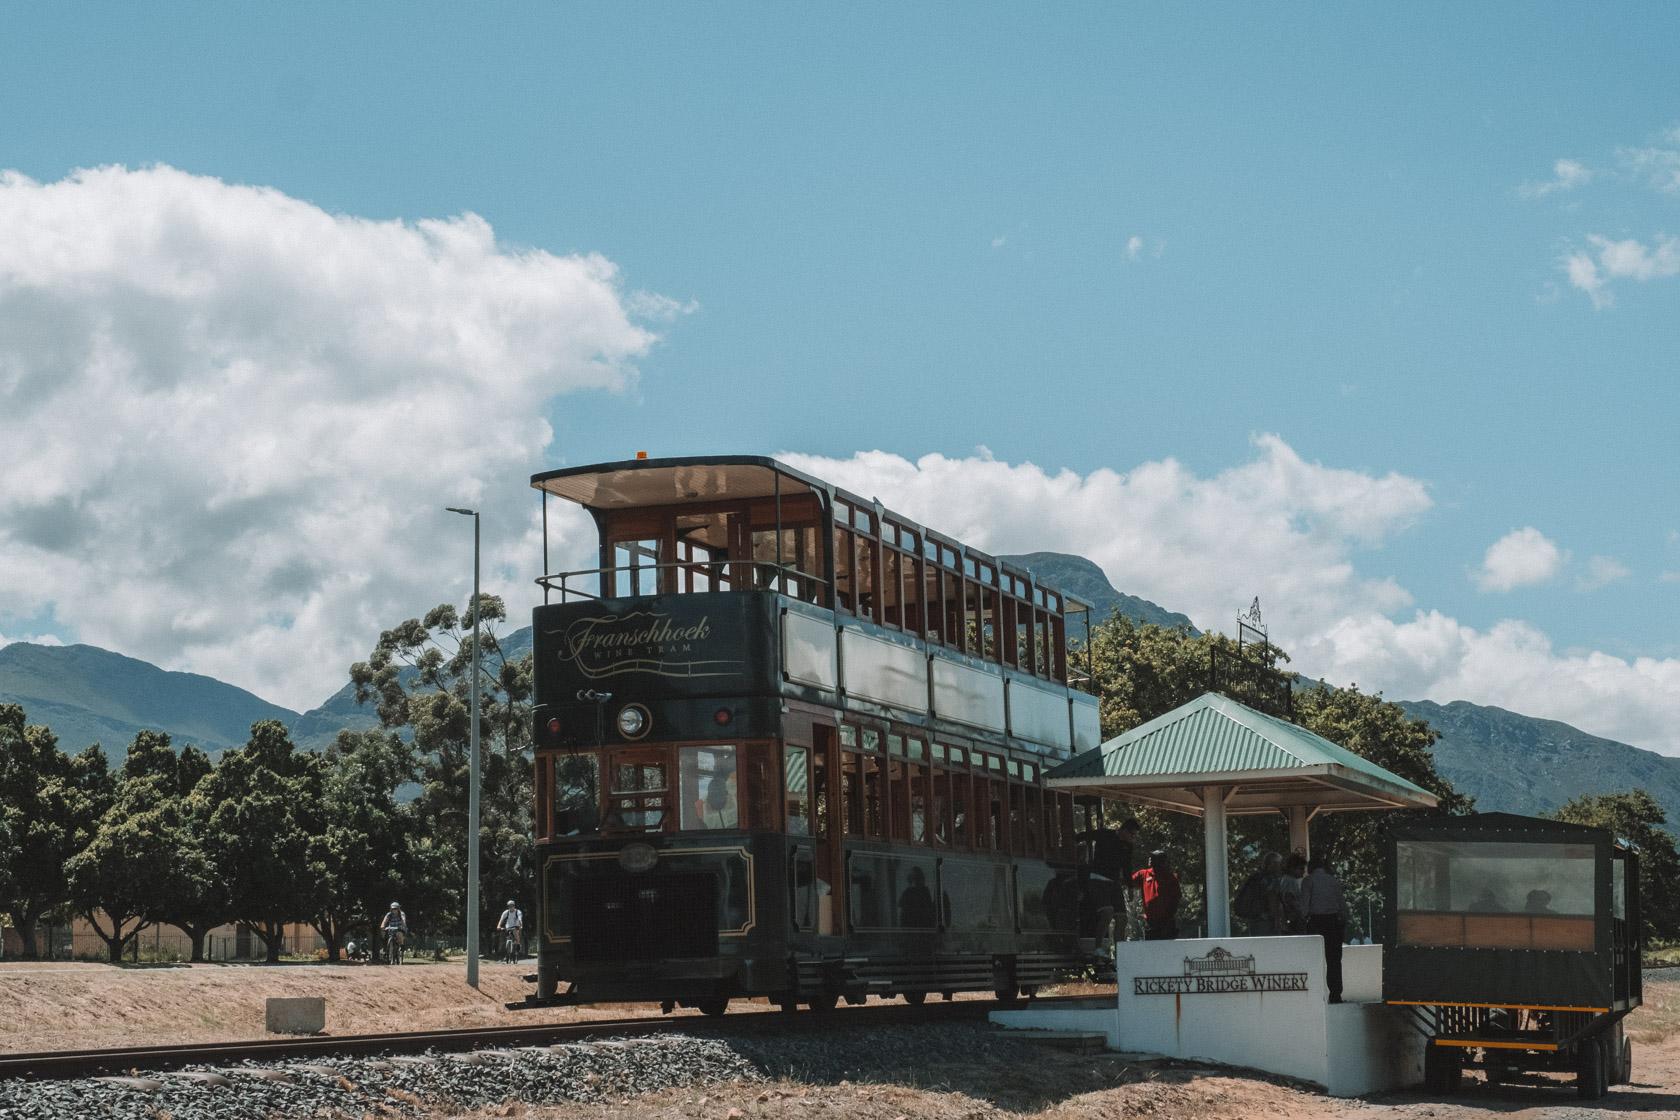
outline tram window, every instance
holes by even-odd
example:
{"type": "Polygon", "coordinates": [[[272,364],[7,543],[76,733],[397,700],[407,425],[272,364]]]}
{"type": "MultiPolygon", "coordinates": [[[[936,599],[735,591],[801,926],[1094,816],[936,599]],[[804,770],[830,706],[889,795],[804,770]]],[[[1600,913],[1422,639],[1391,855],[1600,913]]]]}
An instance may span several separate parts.
{"type": "Polygon", "coordinates": [[[1043,793],[1038,787],[1029,785],[1024,787],[1026,839],[1026,855],[1033,858],[1041,858],[1045,857],[1043,822],[1043,793]]]}
{"type": "Polygon", "coordinates": [[[887,800],[888,834],[890,839],[902,842],[911,839],[910,816],[908,811],[909,795],[907,766],[899,757],[889,758],[886,764],[887,782],[887,800]]]}
{"type": "Polygon", "coordinates": [[[965,650],[970,654],[979,657],[989,657],[988,648],[990,644],[987,627],[985,601],[980,585],[964,580],[964,601],[965,650]]]}
{"type": "Polygon", "coordinates": [[[1073,794],[1065,792],[1057,792],[1057,807],[1061,844],[1061,859],[1072,861],[1075,856],[1075,839],[1073,794]]]}
{"type": "Polygon", "coordinates": [[[827,839],[830,833],[830,808],[827,759],[819,749],[811,758],[810,785],[810,803],[812,816],[813,834],[817,839],[827,839]]]}
{"type": "Polygon", "coordinates": [[[902,627],[903,621],[901,606],[902,582],[900,562],[902,554],[893,548],[882,546],[883,571],[881,587],[882,611],[882,623],[894,627],[902,627]]]}
{"type": "Polygon", "coordinates": [[[976,827],[976,810],[975,781],[967,772],[953,772],[951,776],[953,813],[954,843],[959,848],[971,847],[981,850],[985,848],[983,832],[976,827]]]}
{"type": "Polygon", "coordinates": [[[853,553],[853,535],[844,529],[836,528],[833,533],[834,543],[834,569],[835,609],[851,612],[855,610],[856,599],[853,575],[855,564],[853,553]]]}
{"type": "Polygon", "coordinates": [[[904,739],[901,735],[888,734],[887,739],[887,753],[902,756],[905,752],[904,739]]]}
{"type": "Polygon", "coordinates": [[[1010,781],[1007,785],[1009,823],[1008,827],[1013,855],[1022,856],[1028,854],[1027,848],[1028,838],[1025,823],[1025,786],[1010,781]]]}
{"type": "Polygon", "coordinates": [[[973,611],[965,612],[964,581],[956,573],[947,571],[942,573],[943,601],[945,612],[945,642],[958,650],[973,648],[968,635],[968,617],[973,611]]]}
{"type": "Polygon", "coordinates": [[[906,739],[906,753],[909,758],[913,760],[921,760],[924,756],[924,741],[918,738],[906,739]]]}
{"type": "Polygon", "coordinates": [[[995,779],[986,783],[988,794],[986,818],[982,825],[988,829],[988,846],[995,851],[1007,850],[1008,836],[1007,827],[1008,801],[1004,783],[995,779]]]}
{"type": "Polygon", "coordinates": [[[861,731],[861,745],[864,750],[880,752],[882,748],[882,739],[881,734],[878,730],[864,727],[861,731]]]}
{"type": "Polygon", "coordinates": [[[964,749],[953,747],[949,748],[950,754],[950,760],[954,765],[961,766],[966,765],[966,759],[964,749]]]}
{"type": "Polygon", "coordinates": [[[906,631],[920,635],[924,632],[922,601],[923,580],[921,575],[922,563],[911,553],[906,553],[901,558],[903,573],[904,596],[903,601],[903,626],[906,631]]]}
{"type": "MultiPolygon", "coordinates": [[[[1000,622],[1001,634],[1003,638],[1002,661],[1006,666],[1019,667],[1020,634],[1017,623],[1017,602],[1012,596],[1004,595],[1001,602],[1002,610],[1000,622]]],[[[1030,662],[1027,667],[1030,671],[1030,662]]]]}
{"type": "Polygon", "coordinates": [[[606,574],[605,595],[615,597],[657,594],[659,590],[659,565],[662,561],[660,540],[656,538],[616,541],[612,547],[612,571],[606,574]]]}
{"type": "Polygon", "coordinates": [[[611,793],[607,823],[609,827],[637,829],[657,829],[663,824],[668,787],[666,763],[644,751],[634,752],[616,752],[611,760],[611,793]]]}
{"type": "Polygon", "coordinates": [[[1013,779],[1020,777],[1021,773],[1021,764],[1017,761],[1012,759],[1005,762],[1005,772],[1013,779]]]}
{"type": "Polygon", "coordinates": [[[880,760],[871,755],[861,755],[862,768],[863,820],[865,835],[873,839],[885,839],[883,773],[880,760]]]}
{"type": "Polygon", "coordinates": [[[682,830],[732,829],[740,826],[737,750],[733,745],[709,745],[678,748],[678,761],[681,784],[681,826],[682,830]]]}
{"type": "Polygon", "coordinates": [[[926,766],[912,764],[909,768],[909,812],[910,838],[913,843],[929,843],[929,772],[926,766]]]}
{"type": "Polygon", "coordinates": [[[808,769],[808,753],[805,748],[792,745],[784,745],[784,783],[786,824],[785,831],[790,835],[804,836],[810,834],[809,818],[810,802],[810,775],[808,769]]]}
{"type": "Polygon", "coordinates": [[[1038,649],[1035,662],[1040,676],[1051,677],[1055,676],[1053,664],[1049,615],[1041,610],[1036,617],[1036,629],[1038,640],[1038,649]]]}
{"type": "Polygon", "coordinates": [[[924,596],[922,604],[925,631],[929,640],[942,643],[949,641],[949,633],[946,628],[945,611],[940,599],[940,586],[941,574],[936,564],[930,562],[925,564],[924,596]]]}
{"type": "Polygon", "coordinates": [[[558,836],[578,835],[597,831],[600,819],[600,757],[594,754],[572,754],[553,757],[551,766],[553,797],[552,834],[558,836]]]}
{"type": "Polygon", "coordinates": [[[878,608],[875,585],[875,542],[861,537],[857,541],[857,558],[855,570],[856,598],[856,612],[861,618],[878,619],[878,608]]]}
{"type": "Polygon", "coordinates": [[[1050,674],[1052,678],[1065,683],[1068,677],[1066,659],[1067,653],[1065,635],[1065,624],[1061,615],[1052,615],[1050,620],[1051,630],[1050,646],[1053,656],[1050,674]]]}
{"type": "Polygon", "coordinates": [[[932,840],[937,847],[949,847],[952,843],[952,773],[944,768],[936,768],[932,771],[930,817],[932,840]]]}
{"type": "Polygon", "coordinates": [[[847,751],[842,756],[841,794],[842,826],[844,834],[850,836],[863,836],[862,788],[861,765],[863,756],[847,751]]]}
{"type": "Polygon", "coordinates": [[[982,597],[983,607],[980,620],[980,641],[977,647],[971,651],[989,661],[998,661],[1001,655],[999,636],[999,594],[997,590],[987,587],[982,589],[982,597]]]}
{"type": "Polygon", "coordinates": [[[858,748],[858,729],[851,725],[842,725],[839,729],[839,737],[842,746],[854,749],[858,748]]]}

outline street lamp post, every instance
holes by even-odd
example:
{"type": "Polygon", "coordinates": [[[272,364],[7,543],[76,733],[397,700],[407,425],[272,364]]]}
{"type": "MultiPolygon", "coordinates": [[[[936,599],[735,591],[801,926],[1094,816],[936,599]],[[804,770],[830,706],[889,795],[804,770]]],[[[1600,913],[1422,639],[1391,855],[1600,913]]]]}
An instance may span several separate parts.
{"type": "Polygon", "coordinates": [[[480,739],[479,721],[480,707],[480,621],[478,613],[480,602],[480,517],[477,511],[446,506],[447,511],[472,517],[474,521],[474,578],[471,604],[472,642],[470,697],[469,799],[467,830],[468,835],[467,938],[467,984],[478,988],[479,944],[479,895],[480,739]]]}

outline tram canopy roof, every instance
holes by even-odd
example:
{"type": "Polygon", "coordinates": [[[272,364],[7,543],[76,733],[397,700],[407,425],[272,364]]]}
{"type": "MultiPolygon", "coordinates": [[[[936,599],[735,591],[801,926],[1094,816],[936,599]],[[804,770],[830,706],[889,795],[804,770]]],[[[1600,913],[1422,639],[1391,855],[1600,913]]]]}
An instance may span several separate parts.
{"type": "Polygon", "coordinates": [[[1227,814],[1260,814],[1298,805],[1319,811],[1433,807],[1438,801],[1433,794],[1310,731],[1217,694],[1209,693],[1060,764],[1045,775],[1051,787],[1112,796],[1157,808],[1202,815],[1204,792],[1209,786],[1221,788],[1227,814]]]}
{"type": "Polygon", "coordinates": [[[640,459],[555,470],[532,476],[531,486],[590,508],[610,509],[747,499],[827,491],[827,487],[817,480],[766,457],[705,456],[680,458],[640,459]]]}

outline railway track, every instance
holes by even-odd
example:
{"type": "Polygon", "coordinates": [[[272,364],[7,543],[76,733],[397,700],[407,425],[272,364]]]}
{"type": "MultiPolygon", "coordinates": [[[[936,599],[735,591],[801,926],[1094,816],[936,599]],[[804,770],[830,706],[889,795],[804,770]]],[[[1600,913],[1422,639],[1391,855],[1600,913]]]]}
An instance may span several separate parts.
{"type": "MultiPolygon", "coordinates": [[[[42,1080],[177,1070],[190,1066],[228,1066],[255,1063],[318,1063],[330,1058],[541,1047],[609,1037],[646,1036],[677,1032],[707,1033],[819,1031],[833,1027],[860,1027],[982,1020],[999,1005],[990,1000],[962,1000],[913,1006],[884,1004],[836,1009],[830,1012],[741,1011],[717,1019],[643,1017],[572,1023],[337,1036],[319,1035],[288,1039],[87,1050],[0,1054],[0,1078],[42,1080]]],[[[1060,996],[1036,1000],[1039,1005],[1061,1002],[1060,996]]]]}

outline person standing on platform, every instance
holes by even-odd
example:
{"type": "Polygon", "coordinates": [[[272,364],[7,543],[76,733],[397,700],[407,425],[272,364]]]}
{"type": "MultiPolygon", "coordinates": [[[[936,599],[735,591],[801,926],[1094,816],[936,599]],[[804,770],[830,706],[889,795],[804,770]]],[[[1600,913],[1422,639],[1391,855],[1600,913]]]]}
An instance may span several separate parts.
{"type": "Polygon", "coordinates": [[[1110,913],[1099,917],[1098,939],[1105,937],[1107,924],[1111,919],[1115,924],[1113,939],[1117,941],[1125,939],[1126,897],[1131,888],[1131,878],[1137,867],[1135,856],[1135,842],[1141,827],[1135,818],[1127,818],[1117,830],[1099,829],[1092,834],[1090,871],[1093,879],[1100,877],[1109,884],[1106,888],[1099,884],[1099,895],[1106,892],[1106,899],[1102,904],[1110,913]]]}
{"type": "Polygon", "coordinates": [[[1132,882],[1140,893],[1145,926],[1145,940],[1171,940],[1179,937],[1176,917],[1181,898],[1180,878],[1171,868],[1168,856],[1164,851],[1157,850],[1151,853],[1149,866],[1132,875],[1132,882]]]}
{"type": "Polygon", "coordinates": [[[1303,911],[1300,904],[1301,886],[1307,871],[1308,860],[1305,855],[1295,852],[1288,856],[1284,864],[1284,874],[1277,880],[1276,887],[1283,918],[1282,933],[1301,934],[1305,932],[1303,911]]]}
{"type": "Polygon", "coordinates": [[[1326,968],[1326,976],[1330,1003],[1342,1003],[1343,980],[1342,971],[1342,942],[1349,915],[1344,892],[1338,879],[1330,872],[1327,861],[1321,856],[1315,856],[1308,862],[1308,873],[1301,885],[1301,905],[1305,920],[1305,932],[1323,937],[1326,968]]]}

